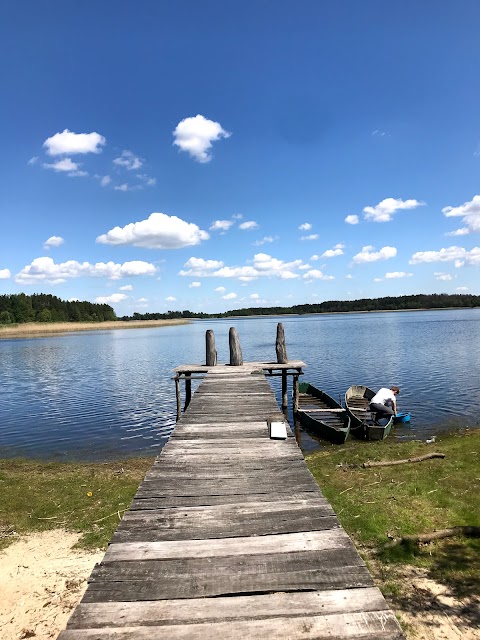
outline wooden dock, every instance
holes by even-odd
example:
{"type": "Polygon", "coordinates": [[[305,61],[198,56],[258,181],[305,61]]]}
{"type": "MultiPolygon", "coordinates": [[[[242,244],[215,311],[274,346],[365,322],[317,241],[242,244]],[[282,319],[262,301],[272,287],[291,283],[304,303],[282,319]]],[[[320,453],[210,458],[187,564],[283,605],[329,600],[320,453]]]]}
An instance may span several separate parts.
{"type": "Polygon", "coordinates": [[[283,418],[263,372],[268,370],[297,371],[304,363],[279,364],[255,363],[234,367],[222,366],[177,368],[177,373],[207,373],[177,424],[170,439],[141,484],[130,509],[123,517],[102,562],[94,570],[84,597],[59,640],[228,640],[399,639],[404,637],[393,613],[389,610],[366,567],[307,468],[290,428],[286,440],[270,440],[267,420],[272,417],[283,418]]]}

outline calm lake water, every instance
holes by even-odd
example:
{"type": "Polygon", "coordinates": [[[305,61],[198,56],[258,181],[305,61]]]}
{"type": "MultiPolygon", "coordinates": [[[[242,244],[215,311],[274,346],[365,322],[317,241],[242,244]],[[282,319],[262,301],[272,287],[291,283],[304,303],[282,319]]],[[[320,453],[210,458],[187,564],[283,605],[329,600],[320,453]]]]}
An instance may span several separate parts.
{"type": "MultiPolygon", "coordinates": [[[[395,426],[393,438],[427,438],[440,431],[454,427],[478,427],[478,412],[480,404],[480,309],[461,310],[280,317],[196,321],[189,325],[145,329],[87,332],[47,338],[0,340],[0,457],[19,455],[30,457],[99,460],[159,451],[175,424],[175,397],[172,368],[180,364],[204,362],[205,331],[211,327],[215,332],[219,362],[228,362],[228,331],[230,326],[237,327],[245,360],[275,360],[276,323],[281,320],[284,324],[289,358],[304,360],[307,364],[303,378],[338,398],[352,384],[365,384],[373,389],[394,384],[400,385],[399,410],[411,410],[412,420],[409,426],[395,426]]],[[[300,443],[307,451],[322,444],[303,432],[300,443]]],[[[271,378],[272,384],[279,400],[279,378],[271,378]]]]}

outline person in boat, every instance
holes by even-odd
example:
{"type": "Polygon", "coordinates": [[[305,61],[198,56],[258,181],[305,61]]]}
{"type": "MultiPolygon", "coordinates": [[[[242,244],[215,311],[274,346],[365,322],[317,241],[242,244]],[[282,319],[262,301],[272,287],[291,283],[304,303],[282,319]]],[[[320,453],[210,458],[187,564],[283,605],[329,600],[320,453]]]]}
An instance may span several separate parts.
{"type": "Polygon", "coordinates": [[[397,416],[396,401],[396,397],[400,392],[399,386],[393,386],[389,388],[381,388],[372,399],[368,408],[375,414],[375,420],[377,421],[383,418],[387,418],[388,420],[393,416],[397,416]]]}

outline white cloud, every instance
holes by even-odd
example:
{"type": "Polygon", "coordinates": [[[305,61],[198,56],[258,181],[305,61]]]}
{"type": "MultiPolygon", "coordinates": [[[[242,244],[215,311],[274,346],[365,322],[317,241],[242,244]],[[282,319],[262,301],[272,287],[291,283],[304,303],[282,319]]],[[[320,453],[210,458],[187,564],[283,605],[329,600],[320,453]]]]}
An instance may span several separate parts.
{"type": "Polygon", "coordinates": [[[357,215],[351,214],[353,215],[347,215],[345,219],[345,222],[352,225],[355,225],[359,223],[359,216],[357,215]]]}
{"type": "Polygon", "coordinates": [[[66,129],[61,133],[57,133],[51,137],[46,139],[43,145],[46,149],[47,155],[77,154],[96,153],[101,153],[101,148],[106,142],[106,138],[95,132],[77,134],[66,129]]]}
{"type": "Polygon", "coordinates": [[[155,186],[157,182],[157,180],[155,177],[151,177],[146,174],[136,174],[136,177],[141,181],[147,186],[155,186]]]}
{"type": "Polygon", "coordinates": [[[455,246],[452,246],[447,248],[443,248],[438,251],[427,251],[414,253],[409,262],[412,264],[438,262],[445,262],[454,261],[455,267],[461,267],[465,263],[472,265],[480,265],[480,247],[475,247],[469,251],[464,248],[455,246]]]}
{"type": "Polygon", "coordinates": [[[239,225],[239,229],[244,230],[249,230],[258,228],[259,225],[254,221],[247,221],[240,224],[239,225]]]}
{"type": "Polygon", "coordinates": [[[412,277],[413,275],[412,273],[402,272],[387,272],[384,277],[387,279],[398,279],[408,277],[412,277]]]}
{"type": "Polygon", "coordinates": [[[132,152],[128,150],[123,150],[121,156],[114,159],[113,162],[116,166],[120,166],[130,171],[133,170],[137,170],[141,168],[143,164],[143,162],[141,158],[137,156],[132,152]]]}
{"type": "Polygon", "coordinates": [[[148,299],[144,297],[141,298],[137,300],[138,303],[144,303],[148,302],[148,299]]]}
{"type": "Polygon", "coordinates": [[[226,231],[235,223],[231,220],[217,220],[212,223],[210,230],[218,231],[226,231]]]}
{"type": "MultiPolygon", "coordinates": [[[[442,209],[442,213],[447,217],[461,217],[463,222],[467,227],[469,231],[480,232],[480,195],[475,195],[471,201],[467,201],[463,205],[456,207],[449,206],[442,209]]],[[[457,232],[455,235],[462,235],[457,232]]],[[[464,230],[457,230],[462,231],[464,230]]]]}
{"type": "Polygon", "coordinates": [[[377,130],[372,131],[371,135],[375,137],[390,137],[390,134],[386,131],[379,129],[375,129],[377,130]]]}
{"type": "Polygon", "coordinates": [[[120,291],[131,291],[133,290],[133,286],[131,285],[125,285],[121,287],[120,286],[120,291]]]}
{"type": "Polygon", "coordinates": [[[130,190],[129,186],[127,183],[123,183],[114,187],[114,190],[119,191],[125,192],[130,190]]]}
{"type": "Polygon", "coordinates": [[[149,263],[141,261],[133,261],[117,264],[112,262],[92,264],[88,262],[81,263],[73,260],[58,264],[50,257],[40,257],[33,260],[31,264],[24,267],[15,277],[15,282],[19,284],[32,284],[46,282],[52,284],[59,284],[69,279],[81,277],[103,277],[114,280],[129,276],[152,275],[156,272],[155,266],[149,263]]]}
{"type": "Polygon", "coordinates": [[[450,274],[439,272],[435,272],[434,275],[437,280],[444,281],[449,281],[453,280],[453,276],[450,274]]]}
{"type": "Polygon", "coordinates": [[[69,177],[80,177],[87,176],[88,172],[83,171],[79,169],[80,164],[74,162],[69,158],[64,158],[61,160],[59,160],[51,164],[45,162],[42,166],[48,169],[52,169],[57,172],[69,173],[68,174],[69,177]]]}
{"type": "Polygon", "coordinates": [[[250,295],[250,298],[254,300],[258,300],[260,297],[258,293],[254,293],[250,295]]]}
{"type": "Polygon", "coordinates": [[[386,246],[381,249],[376,253],[373,246],[366,246],[362,248],[361,252],[357,254],[352,258],[355,263],[366,263],[379,261],[389,259],[395,257],[397,253],[397,249],[394,247],[386,246]]]}
{"type": "Polygon", "coordinates": [[[115,293],[109,296],[102,296],[95,298],[95,302],[99,304],[105,304],[118,303],[126,299],[128,295],[117,293],[115,293]]]}
{"type": "Polygon", "coordinates": [[[216,288],[213,290],[219,293],[224,293],[226,290],[226,288],[222,286],[220,286],[216,288]]]}
{"type": "Polygon", "coordinates": [[[457,291],[468,291],[468,287],[464,286],[461,286],[456,288],[457,291]]]}
{"type": "Polygon", "coordinates": [[[329,281],[330,280],[332,280],[336,279],[332,276],[325,275],[322,271],[314,269],[307,272],[303,275],[303,278],[306,279],[310,280],[317,279],[329,281]]]}
{"type": "Polygon", "coordinates": [[[412,199],[404,201],[402,199],[386,198],[377,205],[373,207],[372,206],[368,206],[363,209],[365,219],[377,222],[387,222],[392,220],[393,214],[400,210],[405,210],[412,209],[425,204],[426,203],[412,199]]]}
{"type": "Polygon", "coordinates": [[[29,165],[33,165],[37,163],[39,159],[38,156],[34,156],[30,158],[27,163],[29,165]]]}
{"type": "Polygon", "coordinates": [[[179,275],[184,276],[206,277],[212,275],[213,271],[222,267],[224,263],[216,260],[205,260],[201,258],[191,257],[184,265],[188,270],[180,270],[179,275]]]}
{"type": "Polygon", "coordinates": [[[252,265],[238,266],[225,266],[222,262],[213,260],[204,260],[200,258],[190,258],[184,266],[189,268],[178,273],[182,276],[209,277],[237,278],[245,282],[253,280],[260,277],[277,277],[281,279],[290,279],[299,277],[299,273],[294,273],[294,269],[300,269],[303,265],[302,260],[296,260],[289,262],[282,261],[267,254],[259,253],[254,256],[252,265]]]}
{"type": "Polygon", "coordinates": [[[300,270],[306,270],[311,268],[311,264],[310,266],[307,262],[306,264],[303,264],[297,268],[300,270]]]}
{"type": "Polygon", "coordinates": [[[377,278],[379,277],[375,278],[374,277],[373,282],[382,282],[383,280],[383,278],[377,278]]]}
{"type": "Polygon", "coordinates": [[[201,287],[201,282],[197,281],[193,281],[195,282],[192,282],[188,285],[190,289],[191,288],[197,288],[201,287]]]}
{"type": "Polygon", "coordinates": [[[176,301],[176,298],[172,296],[169,296],[165,298],[165,300],[171,302],[176,301]]]}
{"type": "Polygon", "coordinates": [[[469,235],[470,231],[468,227],[461,227],[463,228],[456,229],[456,230],[445,233],[446,236],[450,236],[451,237],[469,235]]]}
{"type": "Polygon", "coordinates": [[[316,254],[314,254],[314,255],[310,257],[310,260],[314,261],[318,261],[320,258],[321,257],[316,254]]]}
{"type": "Polygon", "coordinates": [[[64,243],[64,239],[62,237],[58,236],[51,236],[44,242],[43,247],[48,250],[51,247],[57,247],[63,244],[64,243]]]}
{"type": "Polygon", "coordinates": [[[226,300],[229,300],[237,298],[237,294],[232,292],[232,293],[227,294],[221,297],[226,300]]]}
{"type": "Polygon", "coordinates": [[[194,117],[190,117],[186,118],[179,123],[173,132],[174,138],[174,145],[178,146],[182,151],[186,151],[192,157],[200,163],[206,163],[210,161],[212,157],[208,151],[211,149],[212,143],[222,138],[227,138],[231,135],[228,131],[224,130],[218,122],[206,119],[203,115],[198,114],[194,117]]]}
{"type": "Polygon", "coordinates": [[[261,246],[267,243],[271,243],[275,241],[279,237],[275,236],[265,236],[261,239],[257,240],[253,243],[251,243],[255,246],[261,246]]]}
{"type": "Polygon", "coordinates": [[[344,277],[347,279],[353,279],[353,276],[350,274],[348,274],[344,277]]]}
{"type": "Polygon", "coordinates": [[[203,240],[210,238],[207,232],[202,230],[196,225],[185,221],[175,216],[169,216],[163,213],[152,213],[147,220],[129,224],[122,228],[117,226],[96,239],[97,243],[117,245],[133,245],[139,247],[161,249],[175,249],[199,244],[203,240]]]}
{"type": "Polygon", "coordinates": [[[111,183],[111,178],[109,175],[105,175],[100,179],[100,183],[102,187],[106,186],[111,183]]]}
{"type": "Polygon", "coordinates": [[[312,229],[312,224],[310,223],[303,223],[299,225],[298,229],[304,231],[308,231],[312,229]]]}
{"type": "Polygon", "coordinates": [[[243,214],[233,214],[232,217],[232,219],[237,220],[243,219],[243,214]]]}
{"type": "Polygon", "coordinates": [[[79,298],[71,297],[73,298],[69,298],[68,301],[71,302],[78,302],[79,300],[79,298]]]}
{"type": "Polygon", "coordinates": [[[319,234],[309,234],[311,235],[303,236],[300,239],[303,241],[310,241],[317,240],[319,236],[319,234]]]}
{"type": "MultiPolygon", "coordinates": [[[[321,257],[326,258],[337,257],[335,256],[343,255],[344,251],[343,250],[345,246],[345,245],[341,243],[337,243],[332,249],[327,250],[323,253],[321,257]]],[[[318,255],[317,258],[318,260],[318,255]]]]}
{"type": "Polygon", "coordinates": [[[0,280],[7,279],[8,279],[11,277],[11,273],[9,269],[0,269],[0,280]]]}

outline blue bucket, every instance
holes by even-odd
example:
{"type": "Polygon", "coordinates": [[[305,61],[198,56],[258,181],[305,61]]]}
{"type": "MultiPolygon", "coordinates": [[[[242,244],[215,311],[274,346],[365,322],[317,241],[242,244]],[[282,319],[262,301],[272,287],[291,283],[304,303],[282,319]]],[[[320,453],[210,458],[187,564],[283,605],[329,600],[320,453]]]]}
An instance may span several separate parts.
{"type": "Polygon", "coordinates": [[[395,415],[393,419],[394,423],[404,423],[409,422],[411,417],[409,412],[398,412],[396,416],[395,415]]]}

